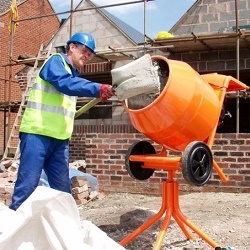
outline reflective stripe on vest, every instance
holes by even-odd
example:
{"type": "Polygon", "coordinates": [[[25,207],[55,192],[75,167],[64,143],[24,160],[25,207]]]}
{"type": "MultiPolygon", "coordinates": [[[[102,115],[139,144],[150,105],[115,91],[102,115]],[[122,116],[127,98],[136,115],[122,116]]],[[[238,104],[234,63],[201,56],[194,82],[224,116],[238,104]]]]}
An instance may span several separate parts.
{"type": "MultiPolygon", "coordinates": [[[[59,92],[49,83],[40,78],[38,74],[34,82],[31,90],[29,96],[25,111],[21,122],[20,131],[23,132],[43,135],[59,139],[66,139],[70,138],[73,130],[73,126],[76,106],[76,96],[69,96],[59,92]]],[[[56,54],[61,56],[66,70],[71,74],[72,74],[71,70],[69,66],[65,61],[61,54],[56,54]]]]}
{"type": "Polygon", "coordinates": [[[39,103],[33,102],[28,102],[26,107],[33,109],[34,109],[50,112],[62,114],[62,115],[67,116],[72,118],[73,117],[74,119],[75,112],[70,111],[63,109],[65,108],[59,107],[54,107],[47,105],[39,103]]]}

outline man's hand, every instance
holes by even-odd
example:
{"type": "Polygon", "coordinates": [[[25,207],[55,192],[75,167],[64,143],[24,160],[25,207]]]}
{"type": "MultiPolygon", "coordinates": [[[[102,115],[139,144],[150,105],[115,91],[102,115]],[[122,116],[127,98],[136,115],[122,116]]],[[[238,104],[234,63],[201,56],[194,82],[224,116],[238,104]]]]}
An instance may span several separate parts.
{"type": "Polygon", "coordinates": [[[101,84],[100,91],[100,95],[99,95],[102,101],[104,101],[110,98],[115,95],[115,91],[113,89],[111,85],[105,84],[101,84]]]}

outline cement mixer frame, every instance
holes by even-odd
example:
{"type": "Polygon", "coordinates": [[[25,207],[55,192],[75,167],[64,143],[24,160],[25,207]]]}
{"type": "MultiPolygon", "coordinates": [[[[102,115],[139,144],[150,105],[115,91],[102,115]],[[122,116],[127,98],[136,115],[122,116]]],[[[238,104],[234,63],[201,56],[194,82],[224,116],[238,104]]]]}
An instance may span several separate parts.
{"type": "MultiPolygon", "coordinates": [[[[179,185],[175,178],[176,176],[176,171],[182,171],[183,177],[189,184],[199,186],[205,185],[209,180],[214,169],[225,184],[228,180],[222,170],[213,158],[211,150],[216,132],[217,127],[222,115],[224,115],[223,104],[227,92],[245,90],[249,89],[247,85],[230,76],[222,75],[215,73],[201,75],[201,78],[211,86],[218,100],[217,108],[218,108],[216,124],[209,135],[203,140],[197,140],[191,141],[187,144],[182,152],[182,156],[178,157],[167,157],[167,151],[169,148],[163,144],[160,152],[156,152],[155,147],[147,140],[136,142],[129,148],[125,157],[125,166],[130,176],[138,180],[145,180],[151,177],[155,170],[167,170],[167,178],[162,183],[162,205],[158,213],[144,223],[121,241],[120,244],[124,246],[133,240],[160,219],[165,214],[159,233],[153,247],[154,250],[160,249],[172,216],[188,239],[194,239],[193,235],[188,231],[188,227],[192,230],[212,247],[220,249],[219,244],[212,239],[187,218],[181,211],[179,205],[179,185]]],[[[140,131],[140,125],[138,129],[135,121],[137,113],[132,111],[123,103],[125,109],[130,115],[133,125],[140,131]]],[[[152,60],[168,62],[168,59],[161,56],[152,56],[152,60]]],[[[153,137],[147,136],[151,139],[153,137]]]]}

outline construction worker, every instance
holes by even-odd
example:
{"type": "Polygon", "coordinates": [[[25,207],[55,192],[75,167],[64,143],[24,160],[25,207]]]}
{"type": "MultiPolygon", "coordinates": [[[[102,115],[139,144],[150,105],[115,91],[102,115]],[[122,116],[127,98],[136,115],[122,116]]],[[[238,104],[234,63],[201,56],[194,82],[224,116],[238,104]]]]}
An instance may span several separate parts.
{"type": "Polygon", "coordinates": [[[42,170],[46,173],[50,187],[57,190],[71,193],[71,184],[69,176],[69,139],[72,135],[74,118],[76,107],[76,101],[77,97],[99,97],[104,101],[110,98],[115,94],[111,85],[94,82],[79,77],[79,69],[89,62],[94,55],[95,43],[93,36],[91,34],[79,32],[75,34],[67,41],[66,54],[58,53],[51,55],[41,68],[35,80],[32,88],[30,92],[26,108],[21,122],[19,135],[20,141],[20,162],[10,208],[16,210],[31,194],[38,186],[42,170]]]}

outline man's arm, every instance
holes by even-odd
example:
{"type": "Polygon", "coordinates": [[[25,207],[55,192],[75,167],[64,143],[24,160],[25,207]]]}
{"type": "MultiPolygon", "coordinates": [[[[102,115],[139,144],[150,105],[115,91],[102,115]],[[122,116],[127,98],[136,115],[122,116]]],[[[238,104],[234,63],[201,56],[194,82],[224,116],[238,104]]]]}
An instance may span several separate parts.
{"type": "Polygon", "coordinates": [[[70,96],[89,97],[100,97],[100,91],[101,83],[93,82],[83,78],[78,77],[78,72],[72,68],[73,74],[70,74],[65,68],[64,63],[60,55],[54,55],[50,57],[41,70],[39,76],[44,80],[48,82],[54,86],[58,91],[70,96]]]}

